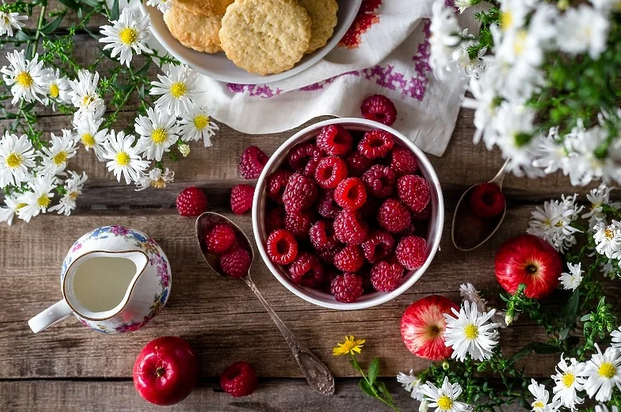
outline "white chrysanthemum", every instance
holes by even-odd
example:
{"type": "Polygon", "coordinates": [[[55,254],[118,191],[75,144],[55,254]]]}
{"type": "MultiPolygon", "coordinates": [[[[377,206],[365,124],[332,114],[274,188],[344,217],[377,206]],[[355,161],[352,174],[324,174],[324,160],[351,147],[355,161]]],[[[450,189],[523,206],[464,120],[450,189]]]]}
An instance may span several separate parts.
{"type": "Polygon", "coordinates": [[[603,205],[609,205],[612,207],[618,208],[619,204],[615,202],[611,203],[610,200],[610,193],[612,189],[607,187],[605,184],[600,184],[600,186],[591,190],[586,196],[591,204],[589,212],[582,215],[582,218],[589,218],[589,227],[592,231],[599,223],[604,221],[606,215],[603,211],[603,205]]]}
{"type": "Polygon", "coordinates": [[[612,395],[612,391],[615,386],[621,391],[621,353],[618,348],[612,347],[608,348],[603,354],[597,344],[595,345],[597,351],[588,362],[584,370],[584,374],[587,379],[584,385],[584,387],[589,397],[594,399],[599,402],[605,402],[609,401],[612,395]]]}
{"type": "Polygon", "coordinates": [[[155,7],[163,13],[166,13],[172,6],[172,0],[147,0],[146,4],[149,6],[155,7]]]}
{"type": "Polygon", "coordinates": [[[558,33],[556,41],[560,49],[565,52],[574,55],[588,52],[593,59],[597,59],[606,48],[607,35],[610,24],[605,15],[598,10],[582,3],[578,8],[570,8],[560,17],[557,25],[558,33]]]}
{"type": "Polygon", "coordinates": [[[84,147],[87,151],[93,150],[99,161],[103,161],[104,144],[107,138],[108,130],[106,129],[98,130],[104,119],[94,119],[90,116],[86,115],[84,116],[74,118],[73,124],[75,132],[75,138],[76,142],[81,142],[84,147]]]}
{"type": "Polygon", "coordinates": [[[23,99],[28,102],[38,101],[42,103],[42,96],[46,95],[43,63],[38,61],[38,54],[31,60],[25,60],[25,50],[11,52],[7,53],[6,57],[10,65],[2,67],[0,70],[7,85],[11,88],[11,92],[13,96],[12,104],[16,104],[23,99]]]}
{"type": "Polygon", "coordinates": [[[98,40],[103,43],[107,43],[103,50],[112,49],[111,56],[114,59],[118,54],[120,63],[130,67],[130,63],[133,57],[133,53],[140,54],[143,52],[148,53],[152,52],[145,44],[150,37],[149,28],[150,23],[148,14],[142,14],[136,10],[129,8],[125,8],[117,21],[112,21],[112,26],[102,26],[101,31],[103,37],[98,40]]]}
{"type": "Polygon", "coordinates": [[[431,35],[429,39],[430,49],[430,56],[429,63],[436,77],[443,80],[445,73],[450,70],[449,66],[453,59],[453,53],[460,43],[460,34],[462,30],[452,8],[446,6],[444,1],[440,0],[436,0],[433,5],[432,9],[433,13],[430,26],[431,35]]]}
{"type": "Polygon", "coordinates": [[[569,262],[567,264],[569,271],[567,272],[563,272],[559,278],[563,289],[568,290],[575,291],[580,285],[583,279],[583,272],[581,268],[581,263],[574,264],[569,262]]]}
{"type": "Polygon", "coordinates": [[[601,224],[595,228],[598,230],[594,233],[594,238],[596,245],[596,251],[600,254],[612,259],[621,259],[621,222],[614,220],[608,225],[601,224]]]}
{"type": "Polygon", "coordinates": [[[516,31],[524,26],[527,16],[531,9],[532,2],[528,2],[523,0],[505,0],[501,2],[500,17],[500,27],[503,31],[508,32],[516,31]]]}
{"type": "Polygon", "coordinates": [[[75,156],[76,152],[76,143],[70,130],[62,130],[62,136],[57,136],[51,133],[50,147],[43,147],[40,155],[43,159],[39,170],[45,174],[50,175],[54,175],[61,174],[65,169],[69,159],[75,156]]]}
{"type": "Polygon", "coordinates": [[[82,193],[83,186],[87,178],[86,172],[81,175],[69,170],[70,177],[65,182],[64,188],[66,193],[60,200],[58,204],[49,208],[50,211],[58,211],[58,214],[63,214],[68,217],[76,207],[76,200],[82,193]]]}
{"type": "MultiPolygon", "coordinates": [[[[480,293],[472,284],[468,283],[460,285],[460,296],[462,297],[462,301],[468,301],[475,304],[480,313],[487,312],[490,308],[488,308],[488,302],[484,298],[480,296],[480,293]]],[[[500,324],[500,328],[506,328],[507,326],[505,319],[506,312],[497,310],[494,314],[491,319],[491,321],[500,324]]],[[[517,317],[517,313],[514,318],[515,320],[517,317]]]]}
{"type": "Polygon", "coordinates": [[[618,349],[621,349],[621,327],[619,327],[619,328],[611,333],[612,342],[612,346],[618,349]]]}
{"type": "Polygon", "coordinates": [[[10,226],[12,223],[13,219],[17,212],[19,208],[25,206],[18,202],[16,197],[12,196],[5,196],[4,201],[6,206],[0,207],[0,222],[6,222],[10,226]]]}
{"type": "Polygon", "coordinates": [[[179,123],[181,127],[181,138],[185,141],[198,141],[203,140],[205,147],[210,147],[212,144],[210,138],[215,135],[215,132],[219,129],[218,125],[214,123],[204,108],[199,107],[195,107],[183,115],[179,123]]]}
{"type": "Polygon", "coordinates": [[[124,132],[115,133],[112,129],[108,138],[104,145],[104,151],[103,158],[109,161],[106,164],[108,170],[113,172],[119,182],[123,176],[127,185],[133,181],[137,181],[142,173],[148,166],[149,162],[141,158],[138,148],[134,145],[135,141],[135,137],[131,134],[126,136],[124,132]]]}
{"type": "Polygon", "coordinates": [[[147,174],[142,174],[135,183],[136,185],[136,191],[141,191],[151,187],[158,189],[161,189],[166,187],[168,183],[174,182],[174,171],[170,171],[167,167],[164,171],[158,168],[154,168],[147,174]]]}
{"type": "Polygon", "coordinates": [[[567,148],[558,135],[558,127],[554,127],[549,130],[547,136],[542,136],[537,139],[537,143],[535,149],[535,158],[532,163],[536,167],[543,168],[546,174],[550,174],[560,170],[566,170],[569,165],[571,160],[567,148]]]}
{"type": "MultiPolygon", "coordinates": [[[[474,135],[473,140],[475,144],[479,143],[482,137],[484,137],[484,141],[488,150],[491,150],[495,142],[495,135],[491,130],[492,121],[496,116],[499,104],[499,99],[493,85],[494,81],[493,74],[487,71],[479,77],[471,76],[468,89],[472,94],[474,98],[465,97],[462,103],[463,107],[475,110],[474,120],[474,124],[477,130],[474,135]]],[[[494,64],[493,58],[484,58],[488,64],[494,64]]]]}
{"type": "Polygon", "coordinates": [[[535,400],[531,403],[532,411],[535,412],[554,412],[558,411],[560,403],[555,401],[549,402],[550,396],[548,390],[546,390],[544,385],[538,383],[533,379],[531,379],[531,384],[527,387],[533,396],[535,400]]]}
{"type": "Polygon", "coordinates": [[[454,67],[469,77],[479,77],[482,72],[484,72],[487,66],[487,61],[482,57],[487,53],[487,48],[480,49],[477,55],[474,59],[470,59],[469,48],[477,44],[473,35],[468,34],[468,29],[464,29],[460,34],[462,40],[454,49],[451,55],[451,60],[449,64],[446,68],[447,71],[453,71],[454,67]]]}
{"type": "Polygon", "coordinates": [[[29,180],[29,168],[35,167],[34,156],[34,149],[27,135],[23,135],[19,137],[13,134],[7,132],[0,140],[0,188],[4,188],[8,185],[18,185],[29,180]]]}
{"type": "Polygon", "coordinates": [[[619,412],[619,408],[617,406],[613,406],[609,409],[606,405],[601,404],[595,406],[595,412],[619,412]]]}
{"type": "Polygon", "coordinates": [[[13,37],[14,33],[13,29],[20,30],[23,26],[22,21],[28,20],[28,16],[23,15],[23,16],[18,13],[14,12],[0,12],[0,36],[8,35],[8,37],[13,37]]]}
{"type": "Polygon", "coordinates": [[[78,72],[78,79],[69,82],[71,87],[70,97],[73,104],[78,110],[75,117],[80,117],[85,115],[89,115],[94,119],[99,119],[103,114],[105,110],[105,104],[97,92],[97,87],[99,79],[99,72],[92,73],[86,70],[82,70],[78,72]]]}
{"type": "Polygon", "coordinates": [[[613,161],[608,157],[602,159],[595,154],[599,146],[605,142],[608,137],[608,133],[604,128],[596,126],[590,129],[585,128],[581,119],[578,119],[577,124],[564,138],[565,144],[570,154],[571,160],[563,172],[570,177],[571,184],[575,186],[579,185],[583,186],[589,183],[594,179],[598,179],[603,177],[608,169],[616,167],[613,161]]]}
{"type": "Polygon", "coordinates": [[[442,385],[439,389],[432,382],[427,382],[421,386],[420,390],[424,397],[423,403],[424,401],[428,407],[436,407],[435,412],[463,412],[470,411],[471,407],[465,403],[457,401],[457,398],[461,395],[462,389],[458,383],[452,384],[448,381],[448,377],[445,377],[442,385]]]}
{"type": "Polygon", "coordinates": [[[556,374],[551,377],[556,384],[553,390],[554,396],[553,401],[558,402],[563,406],[572,410],[576,410],[576,406],[583,403],[584,399],[579,397],[577,393],[584,389],[584,381],[583,372],[586,365],[578,361],[574,358],[569,359],[569,365],[563,355],[561,355],[560,361],[556,368],[556,374]]]}
{"type": "Polygon", "coordinates": [[[194,104],[194,100],[200,92],[197,89],[197,73],[186,66],[174,66],[169,64],[163,66],[164,76],[158,74],[159,81],[153,81],[150,95],[161,96],[155,103],[157,109],[166,111],[169,114],[184,118],[186,113],[190,112],[194,104]]]}
{"type": "Polygon", "coordinates": [[[583,207],[576,204],[577,194],[572,196],[562,196],[562,200],[552,200],[544,203],[543,208],[538,207],[533,211],[529,226],[526,232],[533,235],[540,237],[548,242],[559,252],[563,252],[576,243],[575,234],[582,232],[570,224],[577,219],[583,207]]]}
{"type": "Polygon", "coordinates": [[[55,110],[55,102],[58,102],[66,104],[71,104],[71,99],[70,95],[71,87],[69,81],[66,77],[60,75],[59,69],[45,69],[44,80],[45,84],[46,96],[43,102],[46,105],[52,104],[53,109],[55,110]]]}
{"type": "Polygon", "coordinates": [[[452,309],[454,316],[450,314],[445,314],[446,323],[445,340],[447,346],[453,348],[452,357],[463,362],[468,354],[475,360],[482,360],[489,359],[492,355],[492,351],[498,343],[499,335],[497,329],[500,325],[499,323],[493,323],[489,321],[495,313],[494,308],[488,312],[479,313],[476,304],[465,301],[459,311],[452,309]]]}
{"type": "Polygon", "coordinates": [[[418,377],[413,374],[413,370],[410,370],[409,375],[402,372],[399,372],[396,378],[398,382],[402,384],[402,385],[406,391],[411,393],[411,397],[416,400],[421,401],[423,400],[423,395],[421,391],[422,382],[418,377]]]}
{"type": "Polygon", "coordinates": [[[20,195],[17,199],[18,202],[24,205],[16,210],[19,218],[27,222],[41,213],[45,213],[50,206],[56,186],[56,177],[52,175],[39,175],[28,182],[30,190],[20,195]]]}
{"type": "Polygon", "coordinates": [[[615,9],[621,11],[621,2],[618,0],[590,0],[590,1],[594,6],[596,8],[603,11],[608,12],[615,9]]]}
{"type": "Polygon", "coordinates": [[[156,110],[149,108],[146,116],[139,116],[135,122],[135,130],[141,136],[137,146],[140,152],[145,154],[146,158],[149,160],[161,161],[164,153],[179,139],[180,128],[176,124],[176,119],[175,117],[160,110],[156,110]]]}

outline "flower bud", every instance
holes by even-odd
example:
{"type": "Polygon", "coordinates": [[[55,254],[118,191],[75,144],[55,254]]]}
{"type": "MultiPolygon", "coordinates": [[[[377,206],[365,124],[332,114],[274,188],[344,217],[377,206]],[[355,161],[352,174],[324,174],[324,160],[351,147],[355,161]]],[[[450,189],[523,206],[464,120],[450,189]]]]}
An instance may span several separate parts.
{"type": "Polygon", "coordinates": [[[191,150],[189,145],[184,143],[178,145],[178,148],[183,157],[187,157],[190,153],[191,150]]]}

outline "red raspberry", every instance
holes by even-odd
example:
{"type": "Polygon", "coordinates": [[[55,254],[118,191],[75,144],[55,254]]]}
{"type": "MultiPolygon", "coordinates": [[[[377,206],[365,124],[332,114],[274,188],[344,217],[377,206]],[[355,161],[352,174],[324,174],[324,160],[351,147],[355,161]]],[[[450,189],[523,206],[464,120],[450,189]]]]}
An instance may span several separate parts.
{"type": "Polygon", "coordinates": [[[280,207],[275,208],[270,208],[267,212],[265,219],[265,227],[268,234],[278,229],[284,228],[285,222],[285,211],[280,207]]]}
{"type": "Polygon", "coordinates": [[[280,170],[273,173],[268,177],[266,182],[267,192],[268,196],[278,204],[283,204],[282,196],[286,186],[292,174],[291,172],[284,170],[280,170]]]}
{"type": "Polygon", "coordinates": [[[313,225],[308,232],[310,241],[314,248],[318,250],[323,249],[328,249],[335,248],[338,243],[334,237],[334,233],[332,223],[324,220],[320,220],[313,225]]]}
{"type": "Polygon", "coordinates": [[[373,264],[378,262],[390,255],[394,251],[395,242],[394,238],[388,233],[380,230],[372,232],[368,240],[361,245],[364,255],[364,256],[369,263],[373,264]]]}
{"type": "Polygon", "coordinates": [[[371,281],[374,289],[380,292],[390,292],[396,289],[402,283],[404,269],[399,263],[390,263],[386,261],[381,261],[373,266],[371,270],[371,281]]]}
{"type": "Polygon", "coordinates": [[[364,293],[363,284],[363,280],[361,276],[353,273],[344,273],[344,274],[336,276],[331,282],[330,288],[331,292],[337,301],[345,303],[350,303],[356,301],[364,293]]]}
{"type": "Polygon", "coordinates": [[[337,157],[327,157],[320,160],[314,174],[315,180],[320,187],[324,189],[332,189],[336,187],[338,183],[347,177],[348,173],[345,161],[337,157]]]}
{"type": "Polygon", "coordinates": [[[400,264],[405,268],[409,270],[414,270],[420,268],[424,263],[426,259],[426,243],[425,239],[415,236],[408,236],[402,238],[398,243],[395,254],[400,264]]]}
{"type": "Polygon", "coordinates": [[[363,254],[359,246],[355,245],[348,245],[336,254],[334,258],[334,266],[343,272],[356,272],[362,267],[364,263],[364,259],[363,254]]]}
{"type": "Polygon", "coordinates": [[[424,210],[421,212],[413,212],[411,213],[412,217],[412,220],[417,221],[426,221],[430,218],[431,214],[431,203],[428,203],[424,210]]]}
{"type": "Polygon", "coordinates": [[[394,144],[394,139],[392,135],[384,130],[375,129],[366,133],[358,145],[358,151],[366,157],[370,159],[383,158],[390,152],[394,144]]]}
{"type": "Polygon", "coordinates": [[[388,199],[381,205],[378,211],[377,219],[380,226],[392,233],[397,233],[401,232],[409,227],[411,222],[411,218],[410,213],[406,206],[398,200],[394,199],[388,199]]]}
{"type": "Polygon", "coordinates": [[[362,179],[365,183],[369,193],[378,198],[385,198],[391,196],[396,179],[394,171],[388,167],[380,165],[374,165],[362,175],[362,179]]]}
{"type": "Polygon", "coordinates": [[[254,192],[254,187],[244,184],[240,184],[233,187],[230,198],[231,210],[236,214],[243,214],[251,209],[252,207],[254,192]]]}
{"type": "Polygon", "coordinates": [[[229,223],[218,223],[209,228],[205,238],[207,250],[211,253],[220,255],[227,251],[235,243],[236,237],[236,231],[229,223]]]}
{"type": "Polygon", "coordinates": [[[342,210],[336,203],[333,198],[333,190],[326,190],[320,192],[316,207],[320,215],[326,218],[335,218],[337,214],[342,210]]]}
{"type": "Polygon", "coordinates": [[[471,211],[477,216],[483,218],[491,218],[497,216],[503,212],[505,208],[505,198],[499,186],[490,182],[477,185],[472,192],[469,203],[471,211]]]}
{"type": "Polygon", "coordinates": [[[361,244],[367,239],[368,233],[368,226],[363,220],[358,212],[354,211],[342,210],[337,216],[334,221],[333,225],[336,239],[343,243],[350,244],[361,244]]]}
{"type": "Polygon", "coordinates": [[[191,217],[200,215],[207,210],[207,206],[208,204],[206,195],[202,190],[196,187],[189,187],[180,192],[176,200],[176,206],[178,211],[181,216],[186,216],[191,217]]]}
{"type": "Polygon", "coordinates": [[[263,169],[269,158],[261,149],[256,146],[251,146],[245,149],[240,158],[239,169],[241,176],[247,179],[255,179],[259,177],[263,169]]]}
{"type": "Polygon", "coordinates": [[[294,284],[315,288],[320,287],[326,280],[326,273],[318,257],[310,252],[303,252],[297,257],[289,267],[289,275],[294,284]]]}
{"type": "Polygon", "coordinates": [[[430,189],[429,184],[423,177],[416,175],[406,175],[399,178],[397,182],[397,192],[400,200],[408,206],[413,211],[418,213],[423,211],[429,202],[430,200],[430,189]]]}
{"type": "Polygon", "coordinates": [[[220,378],[220,385],[224,391],[234,397],[243,397],[251,394],[256,390],[258,382],[256,373],[252,367],[248,363],[239,361],[235,363],[226,369],[222,374],[220,378]]]}
{"type": "Polygon", "coordinates": [[[400,176],[408,174],[415,174],[418,168],[418,161],[416,157],[413,152],[409,149],[405,147],[399,146],[395,146],[391,154],[391,161],[390,166],[397,176],[400,176]]]}
{"type": "Polygon", "coordinates": [[[367,201],[367,195],[364,183],[360,178],[352,177],[344,180],[339,183],[334,192],[334,199],[337,204],[347,210],[353,210],[358,209],[367,201]]]}
{"type": "Polygon", "coordinates": [[[267,245],[267,253],[270,260],[274,263],[281,265],[286,265],[292,263],[296,257],[298,252],[298,246],[297,242],[292,234],[285,230],[281,229],[273,232],[269,235],[266,243],[267,245]]]}
{"type": "Polygon", "coordinates": [[[395,122],[397,115],[397,111],[395,106],[389,98],[383,95],[376,94],[365,99],[360,108],[362,115],[365,119],[373,120],[389,126],[395,122]]]}
{"type": "Polygon", "coordinates": [[[320,259],[323,262],[330,265],[333,265],[335,256],[336,254],[341,249],[337,246],[335,247],[326,249],[322,249],[316,250],[317,255],[320,259]]]}
{"type": "Polygon", "coordinates": [[[283,193],[282,199],[287,213],[291,213],[310,208],[317,198],[317,188],[315,183],[310,179],[300,174],[296,173],[290,177],[283,193]]]}
{"type": "Polygon", "coordinates": [[[300,212],[287,213],[285,217],[285,229],[292,233],[296,237],[301,239],[307,237],[310,229],[314,220],[314,213],[311,211],[298,211],[300,212]]]}
{"type": "Polygon", "coordinates": [[[295,172],[304,174],[307,177],[313,177],[315,169],[319,160],[322,158],[322,152],[315,144],[309,143],[301,143],[290,150],[287,160],[289,165],[295,172]]]}
{"type": "Polygon", "coordinates": [[[316,139],[316,143],[319,148],[329,156],[338,156],[343,155],[350,151],[352,147],[352,137],[348,131],[341,125],[330,125],[322,128],[319,133],[316,139]]]}
{"type": "Polygon", "coordinates": [[[231,277],[238,278],[247,275],[251,264],[251,256],[247,250],[237,247],[227,252],[220,257],[220,266],[223,273],[231,277]]]}
{"type": "Polygon", "coordinates": [[[352,176],[357,177],[361,176],[364,172],[372,166],[373,161],[365,156],[358,152],[353,152],[348,156],[346,160],[348,168],[349,175],[352,176]]]}

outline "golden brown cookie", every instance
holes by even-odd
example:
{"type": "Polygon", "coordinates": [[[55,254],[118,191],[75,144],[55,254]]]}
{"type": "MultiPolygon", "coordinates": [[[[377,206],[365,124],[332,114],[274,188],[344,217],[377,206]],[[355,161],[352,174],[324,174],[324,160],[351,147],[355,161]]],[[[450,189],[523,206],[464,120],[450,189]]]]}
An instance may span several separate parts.
{"type": "Polygon", "coordinates": [[[189,12],[174,2],[170,10],[164,14],[164,20],[172,35],[184,46],[201,52],[216,53],[221,51],[219,36],[219,31],[221,27],[221,22],[222,16],[216,16],[210,17],[189,12]]]}
{"type": "Polygon", "coordinates": [[[311,38],[309,47],[306,53],[309,54],[326,45],[329,39],[332,37],[334,29],[337,23],[338,4],[336,0],[297,0],[307,11],[312,21],[311,32],[311,38]]]}
{"type": "Polygon", "coordinates": [[[311,36],[311,20],[305,9],[295,0],[237,0],[229,6],[223,18],[220,33],[221,45],[227,56],[231,60],[239,67],[249,72],[264,75],[284,72],[291,68],[301,59],[308,48],[311,36]]]}
{"type": "Polygon", "coordinates": [[[189,12],[204,15],[209,17],[220,16],[224,15],[228,6],[234,2],[234,0],[176,0],[176,3],[182,8],[189,12]]]}

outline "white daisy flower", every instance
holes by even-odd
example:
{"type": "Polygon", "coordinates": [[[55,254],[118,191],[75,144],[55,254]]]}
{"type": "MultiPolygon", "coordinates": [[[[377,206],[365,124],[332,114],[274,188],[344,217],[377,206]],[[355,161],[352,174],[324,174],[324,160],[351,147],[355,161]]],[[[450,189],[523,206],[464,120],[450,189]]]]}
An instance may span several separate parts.
{"type": "Polygon", "coordinates": [[[156,7],[160,12],[165,13],[172,7],[172,0],[147,0],[146,4],[149,6],[156,7]]]}
{"type": "Polygon", "coordinates": [[[427,382],[421,386],[420,390],[424,397],[423,401],[427,407],[436,407],[435,412],[463,412],[470,411],[471,407],[467,404],[456,400],[462,393],[462,389],[459,384],[451,384],[448,379],[448,377],[445,377],[442,385],[439,389],[432,382],[427,382]]]}
{"type": "Polygon", "coordinates": [[[76,201],[79,195],[81,195],[84,184],[87,179],[86,172],[81,175],[69,170],[70,177],[65,181],[64,189],[66,193],[60,200],[58,204],[49,208],[50,211],[58,210],[58,214],[63,214],[68,217],[77,206],[76,201]]]}
{"type": "Polygon", "coordinates": [[[590,1],[594,6],[596,8],[602,11],[608,12],[614,9],[621,10],[621,3],[617,0],[590,0],[590,1]]]}
{"type": "Polygon", "coordinates": [[[117,21],[112,21],[112,26],[102,26],[101,33],[104,37],[100,38],[99,42],[107,43],[103,50],[112,49],[111,56],[114,59],[118,54],[120,63],[130,67],[130,63],[133,57],[133,53],[140,54],[143,52],[148,53],[153,53],[144,43],[150,38],[149,27],[150,22],[148,14],[142,14],[135,9],[125,8],[117,21]]]}
{"type": "Polygon", "coordinates": [[[576,8],[569,8],[559,19],[557,26],[558,33],[556,41],[560,49],[565,52],[574,55],[588,52],[592,59],[597,59],[606,47],[607,36],[610,23],[604,14],[590,6],[583,4],[576,8]]]}
{"type": "Polygon", "coordinates": [[[155,103],[157,109],[163,110],[172,115],[179,117],[185,117],[186,113],[190,112],[193,106],[194,99],[198,96],[197,81],[198,77],[196,73],[185,65],[175,66],[168,64],[162,68],[166,76],[158,75],[159,81],[152,82],[151,95],[161,96],[155,103]]]}
{"type": "Polygon", "coordinates": [[[580,285],[583,279],[583,272],[581,269],[581,263],[574,264],[569,262],[567,264],[569,271],[567,272],[563,272],[559,278],[562,285],[563,289],[568,290],[575,291],[580,285]]]}
{"type": "Polygon", "coordinates": [[[538,384],[534,379],[531,379],[531,384],[527,387],[533,396],[535,400],[531,403],[532,411],[535,412],[554,412],[558,411],[559,406],[559,402],[552,401],[554,402],[549,403],[550,395],[548,391],[543,384],[538,384]]]}
{"type": "Polygon", "coordinates": [[[135,138],[132,134],[126,136],[124,132],[119,132],[115,134],[115,130],[111,130],[108,140],[104,143],[104,151],[103,158],[109,161],[106,164],[108,170],[113,172],[119,182],[123,176],[127,184],[137,180],[141,174],[148,166],[149,162],[142,159],[136,146],[134,146],[135,138]]]}
{"type": "Polygon", "coordinates": [[[34,156],[34,149],[26,134],[19,137],[13,134],[7,132],[0,140],[0,188],[4,188],[8,185],[18,185],[23,182],[26,182],[29,178],[29,168],[35,167],[34,156]]]}
{"type": "Polygon", "coordinates": [[[168,150],[179,138],[179,133],[180,129],[176,124],[176,118],[160,110],[156,110],[149,108],[146,116],[139,116],[135,122],[135,130],[141,136],[137,146],[140,153],[145,153],[146,158],[149,160],[161,161],[164,153],[170,151],[168,150]]]}
{"type": "Polygon", "coordinates": [[[605,184],[600,184],[600,186],[591,190],[586,196],[591,204],[589,212],[582,215],[582,218],[589,218],[589,226],[591,230],[597,226],[601,222],[605,219],[606,215],[603,211],[603,206],[606,205],[617,208],[619,204],[610,202],[610,193],[612,189],[607,187],[605,184]]]}
{"type": "Polygon", "coordinates": [[[45,77],[46,97],[43,103],[47,105],[52,102],[54,109],[54,102],[56,101],[67,104],[71,104],[71,99],[70,95],[71,87],[69,81],[66,77],[60,75],[60,70],[46,69],[45,72],[45,77]]]}
{"type": "Polygon", "coordinates": [[[558,127],[554,127],[549,130],[547,136],[542,136],[537,140],[537,144],[535,150],[535,158],[532,163],[536,167],[543,168],[545,173],[548,174],[554,173],[559,170],[565,170],[569,165],[570,159],[568,150],[558,135],[558,127]]]}
{"type": "Polygon", "coordinates": [[[594,239],[596,244],[596,251],[600,254],[612,259],[621,259],[621,222],[615,220],[614,219],[610,225],[601,224],[596,227],[597,231],[594,235],[594,239]]]}
{"type": "Polygon", "coordinates": [[[619,327],[619,328],[611,333],[612,342],[612,346],[618,349],[621,349],[621,327],[619,327]]]}
{"type": "MultiPolygon", "coordinates": [[[[474,120],[474,124],[477,129],[472,140],[476,144],[480,143],[481,137],[484,137],[484,141],[488,150],[491,150],[495,142],[495,134],[488,132],[491,131],[490,126],[497,113],[499,103],[499,99],[493,86],[494,78],[493,73],[487,71],[479,78],[473,75],[470,79],[468,89],[472,94],[474,98],[465,97],[462,103],[462,107],[473,109],[475,110],[474,120]]],[[[484,58],[488,64],[493,64],[493,58],[484,58]]]]}
{"type": "Polygon", "coordinates": [[[11,65],[0,68],[0,72],[3,73],[3,78],[7,85],[11,87],[11,92],[13,96],[12,104],[16,104],[23,99],[28,102],[38,101],[42,102],[41,95],[46,95],[45,85],[43,63],[38,61],[38,54],[31,60],[25,60],[25,50],[10,52],[5,56],[11,65]]]}
{"type": "Polygon", "coordinates": [[[61,174],[65,169],[69,159],[75,156],[76,152],[76,143],[70,130],[62,130],[62,137],[54,135],[54,133],[51,133],[50,147],[43,147],[39,155],[43,158],[39,171],[40,171],[47,175],[54,175],[61,174]]]}
{"type": "Polygon", "coordinates": [[[527,15],[530,11],[532,2],[528,2],[523,0],[505,0],[501,2],[500,19],[500,28],[506,32],[512,32],[524,26],[527,15]]]}
{"type": "Polygon", "coordinates": [[[583,403],[584,399],[579,397],[577,393],[584,389],[584,383],[583,372],[586,365],[578,361],[574,358],[569,359],[569,365],[565,358],[561,355],[560,361],[556,368],[556,374],[552,376],[556,385],[553,390],[554,394],[553,401],[558,402],[563,406],[572,410],[576,410],[576,406],[583,403]]]}
{"type": "Polygon", "coordinates": [[[52,175],[38,175],[28,182],[30,190],[20,195],[16,200],[20,203],[25,205],[17,209],[17,214],[19,218],[27,222],[31,221],[31,218],[46,212],[49,207],[54,196],[54,190],[56,187],[56,177],[52,175]]]}
{"type": "Polygon", "coordinates": [[[459,312],[453,308],[452,311],[455,316],[445,313],[446,323],[445,337],[446,345],[453,348],[452,358],[455,358],[460,361],[464,361],[468,354],[475,360],[483,360],[491,358],[493,349],[498,343],[499,335],[496,329],[501,325],[498,323],[493,323],[489,322],[495,312],[494,308],[488,312],[479,313],[476,304],[465,301],[459,311],[459,312]]]}
{"type": "Polygon", "coordinates": [[[22,20],[23,22],[29,18],[25,15],[23,16],[18,13],[14,12],[0,12],[0,36],[8,35],[8,37],[13,37],[14,33],[13,29],[20,30],[23,26],[22,20]]]}
{"type": "Polygon", "coordinates": [[[430,56],[429,63],[433,70],[435,76],[440,79],[444,78],[447,71],[451,71],[449,67],[453,59],[453,52],[460,43],[460,34],[462,30],[452,8],[446,6],[443,0],[437,0],[433,3],[431,23],[430,26],[431,35],[429,39],[430,49],[430,56]]]}
{"type": "Polygon", "coordinates": [[[141,191],[151,187],[158,189],[161,189],[166,187],[168,183],[174,182],[174,171],[172,171],[167,168],[163,171],[159,168],[154,168],[147,174],[142,174],[135,183],[136,185],[136,191],[141,191]]]}
{"type": "Polygon", "coordinates": [[[581,233],[581,231],[570,224],[577,219],[583,207],[576,204],[577,194],[572,196],[562,196],[561,201],[553,200],[545,202],[542,208],[538,206],[532,214],[527,233],[540,237],[548,242],[558,251],[562,253],[576,243],[575,233],[581,233]]]}
{"type": "Polygon", "coordinates": [[[421,401],[423,400],[423,395],[421,391],[422,382],[418,377],[413,374],[413,370],[410,370],[409,375],[402,372],[399,372],[396,378],[398,382],[402,384],[402,385],[406,391],[411,393],[411,397],[416,400],[421,401]]]}
{"type": "MultiPolygon", "coordinates": [[[[460,294],[463,302],[468,301],[476,305],[479,312],[482,313],[488,311],[488,303],[485,299],[480,296],[480,292],[476,290],[472,284],[469,283],[460,285],[460,294]]],[[[496,310],[490,321],[500,324],[500,328],[506,328],[507,324],[505,320],[506,312],[496,310]]],[[[518,314],[514,315],[514,319],[518,319],[518,314]]]]}
{"type": "Polygon", "coordinates": [[[91,115],[93,119],[98,119],[104,114],[105,108],[105,103],[97,93],[97,87],[99,79],[99,72],[92,73],[86,70],[82,70],[78,72],[78,79],[69,82],[72,90],[69,94],[73,104],[78,110],[76,117],[80,117],[87,114],[91,115]]]}
{"type": "Polygon", "coordinates": [[[73,124],[75,132],[75,140],[81,142],[84,147],[87,151],[93,150],[99,161],[103,161],[103,154],[104,150],[103,147],[108,135],[108,130],[106,129],[99,130],[99,128],[103,122],[103,119],[94,119],[90,116],[86,115],[80,117],[74,118],[73,124]]]}
{"type": "Polygon", "coordinates": [[[619,408],[617,406],[613,406],[609,409],[606,405],[601,404],[595,406],[595,412],[619,412],[619,408]]]}
{"type": "Polygon", "coordinates": [[[597,351],[588,362],[584,370],[584,374],[587,378],[584,387],[589,397],[594,399],[599,402],[605,402],[609,401],[612,395],[612,391],[615,386],[621,391],[621,353],[618,348],[612,347],[608,348],[603,354],[597,344],[595,345],[597,351]]]}
{"type": "Polygon", "coordinates": [[[203,140],[205,147],[210,147],[212,144],[210,138],[215,135],[215,132],[219,129],[218,125],[213,122],[211,118],[207,113],[203,107],[193,107],[188,112],[183,114],[179,123],[181,127],[181,138],[185,141],[198,141],[203,140]]]}
{"type": "Polygon", "coordinates": [[[6,222],[10,226],[12,223],[13,219],[17,212],[19,208],[23,207],[25,205],[18,202],[16,197],[12,196],[5,196],[4,201],[6,206],[0,207],[0,222],[6,222]]]}

